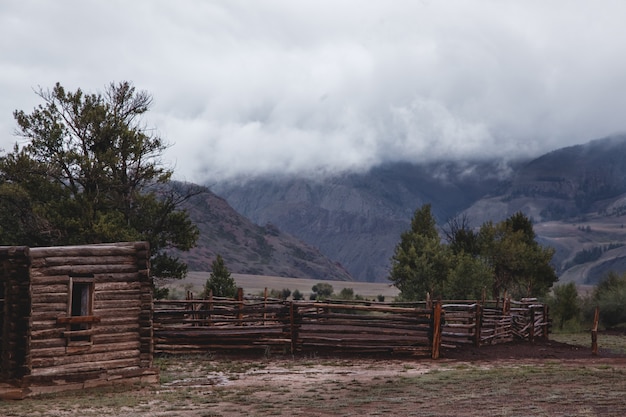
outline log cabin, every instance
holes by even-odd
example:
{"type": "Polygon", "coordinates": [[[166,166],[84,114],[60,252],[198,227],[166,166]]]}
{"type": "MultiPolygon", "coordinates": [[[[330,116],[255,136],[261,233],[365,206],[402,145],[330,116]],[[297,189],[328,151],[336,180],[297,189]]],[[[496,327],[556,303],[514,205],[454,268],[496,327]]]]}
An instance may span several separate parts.
{"type": "Polygon", "coordinates": [[[96,245],[34,248],[24,247],[0,247],[0,398],[9,399],[66,390],[77,390],[120,383],[157,383],[159,370],[153,367],[152,282],[149,273],[149,248],[146,242],[132,242],[96,245]]]}

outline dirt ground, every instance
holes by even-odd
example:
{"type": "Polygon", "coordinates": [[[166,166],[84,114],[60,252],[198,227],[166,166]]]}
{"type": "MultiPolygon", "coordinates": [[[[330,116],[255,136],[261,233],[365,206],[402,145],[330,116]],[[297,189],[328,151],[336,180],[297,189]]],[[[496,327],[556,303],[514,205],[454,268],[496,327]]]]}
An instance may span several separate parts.
{"type": "Polygon", "coordinates": [[[240,355],[213,354],[201,356],[160,357],[155,361],[161,370],[161,383],[156,386],[112,388],[42,397],[0,404],[0,416],[130,416],[153,417],[311,416],[623,416],[626,412],[626,356],[602,350],[594,357],[589,348],[550,341],[539,341],[533,344],[519,342],[478,348],[446,349],[439,360],[407,356],[373,355],[328,355],[313,353],[297,356],[270,355],[259,353],[240,355]]]}
{"type": "Polygon", "coordinates": [[[505,360],[516,360],[533,359],[544,360],[555,359],[567,361],[568,360],[581,360],[585,361],[602,360],[613,358],[621,358],[623,355],[611,353],[608,349],[600,348],[597,356],[591,355],[591,347],[577,346],[550,340],[546,341],[542,340],[538,340],[534,343],[530,343],[522,341],[515,341],[510,343],[487,346],[482,346],[478,348],[470,346],[454,349],[443,349],[442,356],[448,359],[452,359],[462,361],[476,361],[489,362],[505,360]]]}

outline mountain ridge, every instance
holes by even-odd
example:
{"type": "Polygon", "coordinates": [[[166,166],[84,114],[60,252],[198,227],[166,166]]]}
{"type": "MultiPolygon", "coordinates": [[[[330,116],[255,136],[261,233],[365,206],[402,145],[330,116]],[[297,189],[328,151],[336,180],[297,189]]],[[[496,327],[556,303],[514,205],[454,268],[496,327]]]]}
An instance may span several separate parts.
{"type": "Polygon", "coordinates": [[[320,179],[310,179],[294,177],[256,177],[244,182],[214,184],[212,188],[238,211],[258,224],[270,223],[319,249],[323,254],[344,266],[356,280],[381,282],[387,278],[390,258],[402,232],[407,229],[413,212],[424,203],[430,203],[439,226],[443,227],[448,219],[458,214],[467,216],[475,227],[486,221],[499,221],[521,210],[533,220],[539,241],[556,249],[554,267],[564,280],[592,284],[598,280],[605,264],[621,265],[621,256],[626,257],[626,248],[602,255],[605,260],[583,274],[576,273],[577,267],[565,268],[580,251],[624,241],[622,218],[626,209],[626,135],[617,135],[555,150],[533,159],[512,161],[494,160],[456,162],[440,161],[427,164],[387,163],[361,173],[346,173],[320,179]]]}
{"type": "MultiPolygon", "coordinates": [[[[218,253],[222,256],[229,271],[233,273],[317,279],[322,280],[353,281],[352,277],[339,263],[331,261],[322,254],[317,249],[286,233],[270,223],[261,226],[252,222],[234,210],[227,201],[205,188],[201,193],[190,198],[182,204],[181,209],[186,210],[191,220],[198,226],[200,233],[196,247],[186,252],[173,250],[172,252],[186,262],[190,271],[210,271],[212,262],[218,253]]],[[[181,183],[173,183],[172,187],[186,187],[181,183]]]]}

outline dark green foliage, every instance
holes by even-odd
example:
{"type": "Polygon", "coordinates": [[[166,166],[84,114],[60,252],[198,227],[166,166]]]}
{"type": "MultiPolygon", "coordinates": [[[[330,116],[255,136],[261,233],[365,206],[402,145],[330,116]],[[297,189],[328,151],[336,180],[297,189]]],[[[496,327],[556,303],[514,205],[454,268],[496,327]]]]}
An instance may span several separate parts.
{"type": "Polygon", "coordinates": [[[550,263],[554,254],[554,249],[541,246],[536,241],[531,221],[521,213],[516,214],[502,222],[495,225],[490,222],[485,223],[480,229],[478,238],[480,243],[480,256],[493,270],[492,297],[497,298],[505,292],[516,298],[525,297],[535,297],[544,295],[558,279],[556,273],[550,263]]]}
{"type": "Polygon", "coordinates": [[[338,298],[339,298],[343,300],[351,300],[355,299],[355,297],[354,290],[351,288],[343,288],[340,292],[338,298]]]}
{"type": "Polygon", "coordinates": [[[450,258],[447,248],[441,244],[430,205],[427,204],[416,210],[411,223],[411,228],[402,234],[393,256],[390,279],[401,292],[402,299],[415,300],[424,299],[428,293],[432,296],[442,296],[449,266],[450,258]]]}
{"type": "Polygon", "coordinates": [[[325,299],[329,298],[334,294],[334,290],[331,284],[325,283],[318,283],[312,287],[312,291],[311,298],[312,300],[319,299],[325,299]]]}
{"type": "Polygon", "coordinates": [[[206,297],[212,292],[213,296],[233,298],[237,295],[237,286],[235,281],[231,276],[231,274],[226,266],[222,257],[218,254],[215,260],[212,264],[212,271],[208,279],[205,284],[204,295],[206,297]]]}
{"type": "Polygon", "coordinates": [[[444,230],[446,240],[450,248],[455,254],[464,253],[473,256],[478,255],[480,251],[477,233],[469,227],[469,219],[465,216],[458,217],[458,216],[448,220],[447,226],[444,230]]]}
{"type": "Polygon", "coordinates": [[[454,256],[448,275],[446,286],[445,297],[448,299],[467,300],[465,299],[478,300],[482,299],[485,292],[491,287],[493,280],[493,270],[480,258],[476,258],[466,253],[462,252],[454,256]]]}
{"type": "Polygon", "coordinates": [[[612,243],[605,246],[596,246],[592,248],[588,249],[584,249],[576,253],[572,261],[568,262],[564,269],[570,268],[576,265],[583,264],[588,262],[592,262],[597,260],[601,257],[604,252],[624,246],[620,243],[612,243]]]}
{"type": "Polygon", "coordinates": [[[137,91],[130,83],[124,82],[107,86],[104,94],[86,94],[79,90],[69,93],[58,82],[52,90],[39,90],[38,95],[44,101],[29,114],[19,110],[14,113],[20,135],[29,142],[0,157],[0,244],[32,246],[99,243],[119,241],[143,240],[150,241],[152,276],[181,278],[186,272],[185,264],[167,254],[168,248],[187,250],[194,246],[199,233],[185,212],[177,209],[182,202],[202,191],[188,186],[166,188],[172,173],[161,165],[160,156],[167,146],[161,139],[143,126],[142,118],[149,108],[153,99],[145,92],[137,91]]]}
{"type": "Polygon", "coordinates": [[[537,296],[545,294],[558,278],[550,264],[554,251],[541,246],[536,242],[532,222],[523,213],[517,213],[502,222],[495,225],[490,222],[485,223],[477,233],[469,229],[466,218],[449,221],[446,233],[448,245],[441,243],[429,205],[425,205],[416,211],[409,230],[403,233],[393,255],[390,279],[401,291],[400,298],[407,300],[420,300],[429,295],[434,298],[461,299],[480,299],[486,289],[490,289],[493,297],[499,297],[505,291],[515,297],[537,296]]]}
{"type": "Polygon", "coordinates": [[[605,279],[600,282],[594,291],[593,296],[593,300],[599,308],[600,312],[600,321],[607,327],[614,327],[618,325],[626,323],[626,274],[620,276],[614,272],[610,272],[605,279]]]}
{"type": "Polygon", "coordinates": [[[297,300],[303,300],[304,297],[303,294],[297,289],[293,291],[292,296],[293,300],[299,301],[297,300]]]}
{"type": "Polygon", "coordinates": [[[580,301],[575,283],[567,283],[569,284],[558,285],[553,288],[553,295],[549,299],[550,311],[551,315],[558,323],[560,330],[563,330],[564,324],[567,321],[577,317],[581,310],[580,305],[580,301]]]}
{"type": "Polygon", "coordinates": [[[269,295],[270,298],[273,298],[286,300],[291,294],[291,290],[287,288],[283,288],[282,290],[271,289],[269,295]]]}

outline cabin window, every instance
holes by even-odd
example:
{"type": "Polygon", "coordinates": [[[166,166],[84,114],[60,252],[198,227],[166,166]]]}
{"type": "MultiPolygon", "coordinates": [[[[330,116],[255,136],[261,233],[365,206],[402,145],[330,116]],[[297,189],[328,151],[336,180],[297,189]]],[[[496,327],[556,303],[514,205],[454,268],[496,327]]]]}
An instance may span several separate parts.
{"type": "Polygon", "coordinates": [[[91,300],[93,292],[93,282],[77,281],[73,280],[72,285],[71,316],[90,316],[92,312],[92,304],[91,300]]]}
{"type": "Polygon", "coordinates": [[[92,323],[95,321],[93,315],[94,281],[93,275],[87,276],[74,276],[70,277],[70,290],[68,307],[69,325],[69,330],[66,334],[69,345],[84,344],[91,344],[92,340],[92,323]]]}

